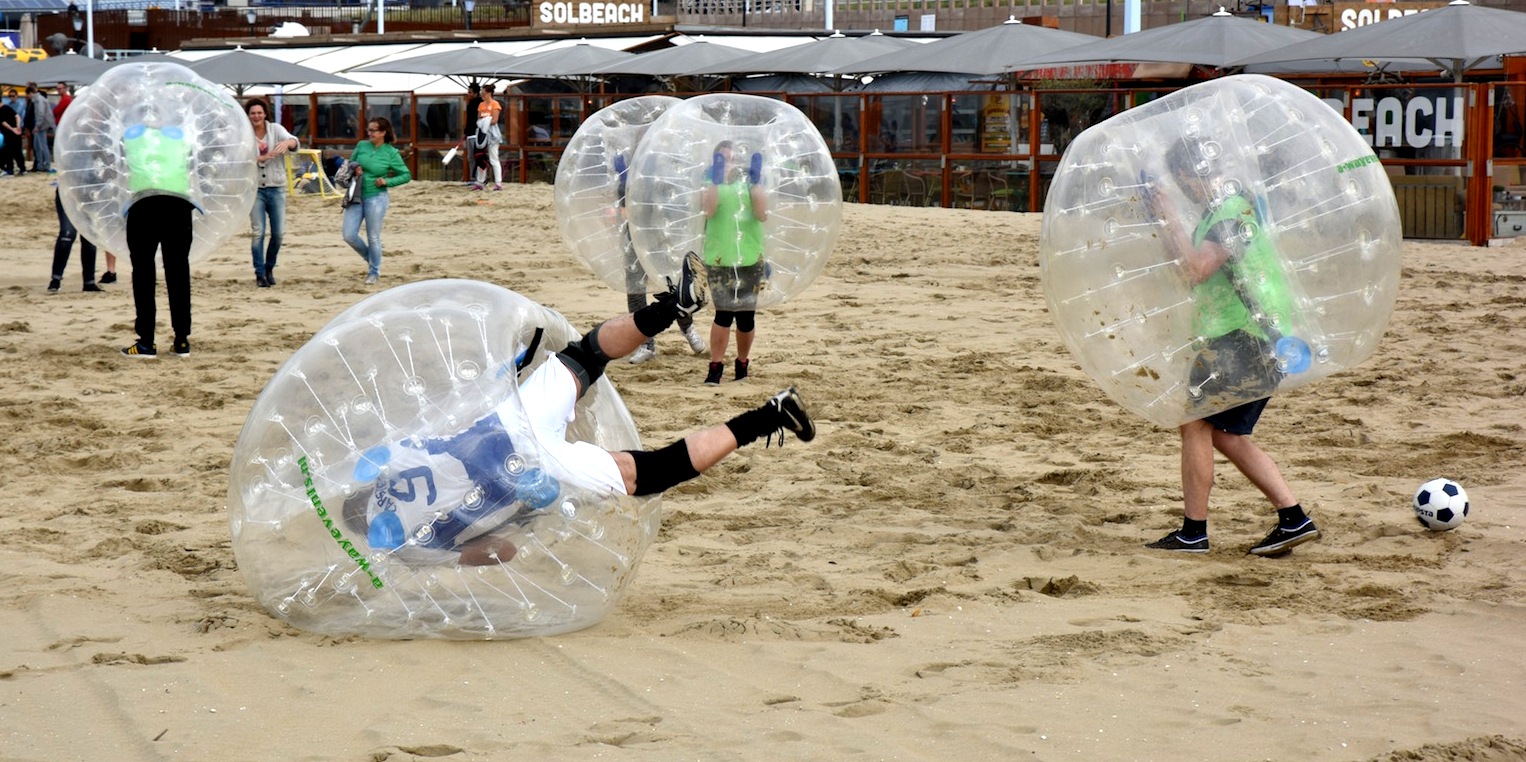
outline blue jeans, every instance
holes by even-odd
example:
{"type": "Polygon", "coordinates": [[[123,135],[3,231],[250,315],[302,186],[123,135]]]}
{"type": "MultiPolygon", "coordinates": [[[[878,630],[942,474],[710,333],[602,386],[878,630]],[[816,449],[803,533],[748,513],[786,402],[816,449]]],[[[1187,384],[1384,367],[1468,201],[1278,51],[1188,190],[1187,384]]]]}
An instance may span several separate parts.
{"type": "Polygon", "coordinates": [[[51,169],[51,152],[48,140],[48,133],[44,130],[34,130],[32,135],[33,149],[33,171],[46,172],[51,169]]]}
{"type": "Polygon", "coordinates": [[[251,212],[251,252],[253,269],[257,277],[265,275],[275,268],[283,236],[287,191],[286,187],[260,187],[257,192],[251,212]],[[268,248],[266,247],[267,219],[269,234],[268,248]]]}
{"type": "Polygon", "coordinates": [[[378,276],[382,258],[381,227],[389,206],[389,194],[384,191],[370,198],[365,199],[359,204],[354,204],[344,210],[342,231],[343,239],[369,264],[368,275],[378,276]],[[362,219],[364,219],[367,235],[363,241],[360,237],[359,232],[362,219]]]}

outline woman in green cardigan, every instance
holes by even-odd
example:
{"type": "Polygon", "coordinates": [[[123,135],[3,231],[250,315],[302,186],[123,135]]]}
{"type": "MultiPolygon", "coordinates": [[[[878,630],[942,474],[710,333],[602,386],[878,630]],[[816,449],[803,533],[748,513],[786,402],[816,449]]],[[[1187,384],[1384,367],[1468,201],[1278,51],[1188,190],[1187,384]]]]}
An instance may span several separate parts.
{"type": "Polygon", "coordinates": [[[344,210],[342,231],[344,240],[369,264],[365,284],[374,284],[378,281],[382,255],[381,227],[389,206],[388,189],[411,181],[411,174],[397,149],[393,146],[394,134],[390,120],[377,116],[367,122],[367,139],[358,143],[350,158],[351,162],[359,165],[358,181],[363,183],[362,202],[348,207],[344,210]],[[366,235],[363,240],[359,235],[362,219],[365,223],[366,235]]]}

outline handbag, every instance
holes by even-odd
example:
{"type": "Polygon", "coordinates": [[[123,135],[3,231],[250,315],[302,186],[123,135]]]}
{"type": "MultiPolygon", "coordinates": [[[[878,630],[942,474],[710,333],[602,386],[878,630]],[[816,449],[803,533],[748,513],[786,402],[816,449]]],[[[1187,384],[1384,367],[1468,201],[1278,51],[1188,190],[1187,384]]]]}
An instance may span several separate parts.
{"type": "MultiPolygon", "coordinates": [[[[363,200],[363,186],[364,182],[363,173],[358,164],[350,163],[339,173],[343,175],[347,169],[350,174],[346,177],[347,182],[343,187],[344,191],[341,201],[341,209],[346,208],[363,200]]],[[[336,185],[340,176],[336,175],[336,185]]]]}

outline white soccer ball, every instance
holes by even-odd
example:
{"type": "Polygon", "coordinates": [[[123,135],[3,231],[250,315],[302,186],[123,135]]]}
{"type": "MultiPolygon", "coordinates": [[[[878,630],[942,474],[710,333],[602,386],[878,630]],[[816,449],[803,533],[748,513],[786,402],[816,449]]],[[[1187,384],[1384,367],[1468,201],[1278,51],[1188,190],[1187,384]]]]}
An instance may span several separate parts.
{"type": "Polygon", "coordinates": [[[1466,492],[1457,482],[1444,478],[1437,478],[1426,482],[1419,487],[1413,499],[1413,508],[1417,519],[1421,525],[1432,531],[1444,531],[1453,529],[1460,525],[1468,515],[1470,507],[1466,492]]]}

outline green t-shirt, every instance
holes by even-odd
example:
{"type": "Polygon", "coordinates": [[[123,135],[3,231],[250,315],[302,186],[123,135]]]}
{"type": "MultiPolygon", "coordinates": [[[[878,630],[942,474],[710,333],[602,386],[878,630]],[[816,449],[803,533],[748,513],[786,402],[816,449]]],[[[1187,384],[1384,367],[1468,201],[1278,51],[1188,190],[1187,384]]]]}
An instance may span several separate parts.
{"type": "Polygon", "coordinates": [[[742,180],[716,186],[717,200],[715,213],[708,219],[705,227],[703,260],[706,265],[734,267],[755,265],[763,254],[763,226],[753,215],[750,184],[742,180]]]}
{"type": "Polygon", "coordinates": [[[1193,328],[1198,335],[1211,339],[1242,329],[1263,339],[1272,340],[1291,330],[1293,300],[1290,286],[1280,264],[1280,259],[1255,212],[1252,202],[1243,195],[1233,195],[1204,217],[1192,235],[1194,246],[1211,239],[1229,250],[1229,260],[1208,278],[1192,288],[1197,307],[1193,328]],[[1253,305],[1259,305],[1262,322],[1253,319],[1253,305]]]}
{"type": "Polygon", "coordinates": [[[153,195],[167,195],[191,200],[190,189],[190,147],[182,128],[175,126],[155,128],[139,124],[129,128],[123,135],[123,155],[128,166],[129,206],[141,198],[153,195]]]}

